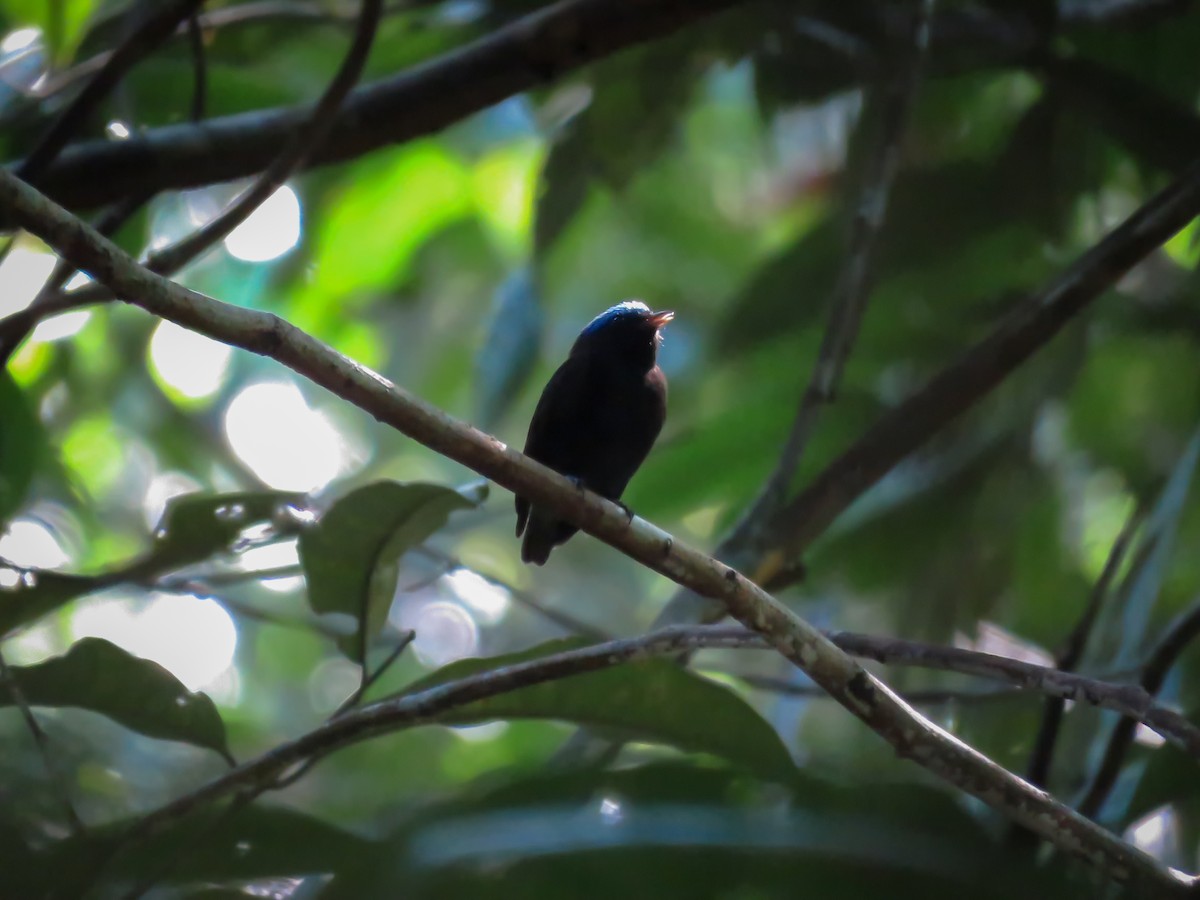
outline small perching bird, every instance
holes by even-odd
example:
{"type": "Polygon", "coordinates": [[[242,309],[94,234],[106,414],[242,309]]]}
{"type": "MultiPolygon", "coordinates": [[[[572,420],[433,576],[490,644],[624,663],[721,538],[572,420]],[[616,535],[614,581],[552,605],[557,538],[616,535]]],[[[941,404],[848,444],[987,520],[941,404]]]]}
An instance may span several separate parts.
{"type": "MultiPolygon", "coordinates": [[[[606,310],[587,325],[576,340],[566,361],[558,368],[545,387],[531,420],[524,450],[525,454],[606,498],[617,502],[631,478],[648,454],[666,420],[667,380],[655,361],[662,338],[660,331],[675,316],[671,311],[653,312],[640,300],[628,300],[606,310]]],[[[517,496],[517,536],[524,534],[521,553],[522,561],[544,565],[553,547],[566,542],[579,529],[517,496]]]]}

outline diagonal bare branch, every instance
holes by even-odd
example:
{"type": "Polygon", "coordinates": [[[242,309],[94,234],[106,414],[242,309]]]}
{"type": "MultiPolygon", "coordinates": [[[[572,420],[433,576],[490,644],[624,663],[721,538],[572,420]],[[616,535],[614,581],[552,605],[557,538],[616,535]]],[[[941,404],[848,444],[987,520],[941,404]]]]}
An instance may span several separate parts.
{"type": "Polygon", "coordinates": [[[897,464],[961,414],[979,402],[1038,350],[1045,346],[1128,271],[1200,212],[1200,163],[1195,163],[1040,291],[1016,306],[997,328],[959,356],[917,392],[888,412],[772,519],[769,527],[774,546],[755,573],[763,584],[778,586],[789,576],[787,570],[839,515],[897,464]]]}
{"type": "MultiPolygon", "coordinates": [[[[571,481],[398,387],[274,315],[224,304],[153,274],[83,222],[10,173],[0,169],[0,206],[82,271],[86,271],[122,299],[208,337],[272,358],[438,453],[456,461],[575,524],[644,565],[703,596],[721,599],[732,616],[759,634],[823,688],[829,695],[907,758],[1048,839],[1064,852],[1087,860],[1115,879],[1153,888],[1165,896],[1187,896],[1197,879],[1171,870],[1000,767],[920,715],[808,623],[735,570],[679,542],[660,529],[591,492],[580,491],[571,481]]],[[[1105,241],[1074,269],[1065,286],[1046,297],[1046,308],[1062,317],[1061,293],[1071,296],[1078,306],[1087,299],[1086,289],[1100,290],[1132,263],[1184,226],[1200,209],[1200,170],[1198,166],[1153,199],[1118,231],[1120,242],[1105,241]]],[[[348,721],[367,731],[378,724],[365,710],[336,720],[333,734],[348,721]]],[[[268,755],[253,772],[255,777],[299,759],[294,752],[284,760],[268,755]]]]}

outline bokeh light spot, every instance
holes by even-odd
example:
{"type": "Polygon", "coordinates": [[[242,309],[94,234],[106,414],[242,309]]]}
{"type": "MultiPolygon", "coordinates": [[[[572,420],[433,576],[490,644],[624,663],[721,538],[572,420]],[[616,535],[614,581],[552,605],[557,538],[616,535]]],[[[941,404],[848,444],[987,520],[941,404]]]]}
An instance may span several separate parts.
{"type": "Polygon", "coordinates": [[[234,454],[268,486],[283,490],[310,491],[323,487],[350,468],[351,461],[347,446],[327,417],[309,406],[298,388],[292,382],[262,382],[245,387],[229,403],[224,419],[226,437],[234,454]]]}
{"type": "Polygon", "coordinates": [[[445,576],[444,581],[447,586],[462,603],[474,612],[481,621],[487,624],[494,624],[500,621],[508,610],[510,603],[510,594],[504,588],[490,582],[475,572],[464,568],[459,568],[445,576]]]}
{"type": "Polygon", "coordinates": [[[232,665],[237,643],[237,630],[228,612],[216,601],[187,594],[172,595],[154,594],[143,605],[116,598],[103,598],[80,604],[72,616],[71,627],[74,638],[93,637],[106,639],[136,656],[154,661],[170,671],[190,690],[199,690],[219,680],[232,665]]]}
{"type": "Polygon", "coordinates": [[[19,519],[10,523],[6,533],[0,536],[0,558],[19,566],[47,569],[55,569],[66,565],[70,559],[52,531],[44,524],[34,519],[19,519]]]}
{"type": "Polygon", "coordinates": [[[23,244],[13,247],[0,266],[0,317],[9,315],[27,307],[50,277],[55,265],[55,257],[51,254],[31,249],[23,244]]]}
{"type": "Polygon", "coordinates": [[[296,192],[287,185],[280,188],[265,201],[240,225],[225,238],[225,249],[237,259],[249,262],[264,262],[278,258],[294,248],[300,240],[302,218],[300,202],[296,192]]]}
{"type": "Polygon", "coordinates": [[[427,667],[439,667],[454,661],[474,654],[478,649],[478,629],[475,621],[468,611],[457,604],[443,601],[436,601],[404,609],[404,627],[413,629],[416,633],[412,646],[419,661],[427,667]]]}
{"type": "Polygon", "coordinates": [[[164,319],[157,325],[149,346],[149,353],[153,374],[166,394],[174,399],[199,400],[212,396],[221,388],[228,372],[232,351],[230,347],[164,319]]]}

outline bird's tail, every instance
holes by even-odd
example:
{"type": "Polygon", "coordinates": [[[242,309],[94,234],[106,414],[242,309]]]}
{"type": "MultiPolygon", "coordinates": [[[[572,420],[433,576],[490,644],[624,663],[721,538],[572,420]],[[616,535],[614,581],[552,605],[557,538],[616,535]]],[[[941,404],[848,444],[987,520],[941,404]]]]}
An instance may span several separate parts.
{"type": "Polygon", "coordinates": [[[545,564],[553,548],[567,540],[578,529],[556,518],[552,514],[539,509],[535,506],[530,509],[521,549],[522,562],[540,565],[545,564]]]}

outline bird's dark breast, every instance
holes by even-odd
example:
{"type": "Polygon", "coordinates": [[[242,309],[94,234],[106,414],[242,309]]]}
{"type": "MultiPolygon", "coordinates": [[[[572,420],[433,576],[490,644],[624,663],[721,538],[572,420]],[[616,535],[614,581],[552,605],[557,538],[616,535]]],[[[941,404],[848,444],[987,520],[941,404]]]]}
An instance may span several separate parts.
{"type": "Polygon", "coordinates": [[[554,405],[555,415],[531,431],[527,454],[563,474],[580,479],[586,487],[610,499],[617,499],[651,448],[663,424],[666,408],[666,381],[657,366],[648,373],[633,373],[591,359],[578,377],[570,401],[554,405]]]}
{"type": "MultiPolygon", "coordinates": [[[[548,383],[531,423],[524,453],[562,474],[578,479],[585,487],[613,500],[618,499],[655,442],[666,416],[666,380],[658,366],[643,372],[589,354],[569,357],[548,383]]],[[[533,543],[561,544],[578,530],[566,522],[557,522],[551,535],[538,536],[533,543]]],[[[531,511],[525,499],[517,497],[518,535],[524,528],[531,511]]],[[[523,553],[534,549],[527,540],[523,553]]],[[[543,559],[549,548],[544,546],[544,552],[535,554],[543,559]]]]}

